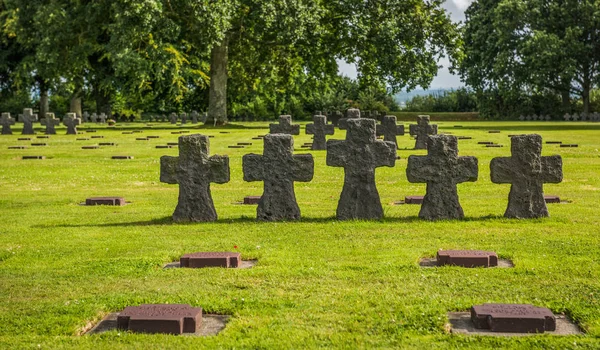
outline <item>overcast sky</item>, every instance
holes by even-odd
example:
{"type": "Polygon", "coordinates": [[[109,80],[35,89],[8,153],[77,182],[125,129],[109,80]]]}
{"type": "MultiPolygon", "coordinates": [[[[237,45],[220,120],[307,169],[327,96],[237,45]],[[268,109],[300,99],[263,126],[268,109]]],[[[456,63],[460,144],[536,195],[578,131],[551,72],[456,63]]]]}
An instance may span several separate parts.
{"type": "MultiPolygon", "coordinates": [[[[451,74],[448,70],[449,63],[447,59],[443,59],[438,62],[444,67],[438,71],[438,75],[434,79],[429,89],[450,88],[456,88],[464,85],[460,80],[458,76],[451,74]]],[[[446,0],[443,6],[451,15],[452,20],[456,22],[465,20],[464,12],[473,0],[446,0]]],[[[339,62],[341,73],[350,77],[356,78],[357,74],[355,66],[352,64],[348,64],[344,62],[339,62]]]]}

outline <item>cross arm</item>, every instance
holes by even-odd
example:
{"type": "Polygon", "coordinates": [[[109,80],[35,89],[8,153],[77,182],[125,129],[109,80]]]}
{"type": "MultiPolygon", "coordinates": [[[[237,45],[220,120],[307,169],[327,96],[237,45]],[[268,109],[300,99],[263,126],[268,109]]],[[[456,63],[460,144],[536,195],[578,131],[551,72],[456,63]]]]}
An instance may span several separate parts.
{"type": "Polygon", "coordinates": [[[385,130],[385,126],[381,124],[377,124],[376,127],[376,136],[379,136],[384,135],[385,130]]]}
{"type": "Polygon", "coordinates": [[[437,124],[436,124],[429,125],[429,128],[430,134],[437,135],[438,133],[438,126],[437,124]]]}
{"type": "Polygon", "coordinates": [[[478,177],[478,158],[470,156],[466,156],[464,157],[459,157],[455,175],[454,179],[455,183],[469,182],[473,182],[477,181],[478,177]]]}
{"type": "Polygon", "coordinates": [[[425,183],[434,180],[439,177],[438,173],[437,168],[431,161],[430,157],[426,156],[421,156],[411,155],[408,159],[408,163],[406,171],[407,178],[410,183],[425,183]]]}
{"type": "Polygon", "coordinates": [[[396,135],[400,135],[401,136],[405,135],[405,129],[404,125],[397,125],[396,128],[396,135]]]}
{"type": "Polygon", "coordinates": [[[306,128],[305,133],[309,135],[311,135],[315,134],[315,125],[313,124],[309,124],[305,126],[307,127],[306,128]]]}
{"type": "Polygon", "coordinates": [[[347,163],[348,150],[346,146],[346,141],[340,140],[328,140],[327,143],[327,151],[326,162],[327,166],[338,167],[345,167],[347,163]]]}
{"type": "Polygon", "coordinates": [[[385,141],[381,141],[379,140],[374,143],[372,147],[374,163],[375,167],[379,167],[384,166],[391,167],[395,166],[396,157],[397,155],[397,148],[395,142],[385,141]]]}
{"type": "Polygon", "coordinates": [[[514,163],[511,157],[498,157],[493,159],[490,164],[491,182],[499,184],[508,183],[512,183],[513,171],[514,163]]]}
{"type": "Polygon", "coordinates": [[[412,136],[416,135],[418,131],[419,126],[415,124],[411,124],[410,126],[409,124],[409,134],[412,136]]]}
{"type": "Polygon", "coordinates": [[[558,183],[562,182],[563,178],[562,163],[562,157],[559,155],[553,155],[555,156],[542,157],[542,174],[544,183],[558,183]]]}
{"type": "Polygon", "coordinates": [[[324,125],[324,131],[325,135],[334,135],[335,131],[335,126],[331,124],[328,124],[324,125]]]}
{"type": "Polygon", "coordinates": [[[264,176],[264,169],[263,156],[256,154],[247,154],[243,156],[242,162],[244,177],[244,181],[250,181],[248,182],[257,181],[263,181],[265,177],[264,176]]]}
{"type": "Polygon", "coordinates": [[[230,175],[229,156],[221,156],[215,155],[210,157],[208,161],[209,170],[209,181],[220,184],[230,182],[230,175]]]}
{"type": "Polygon", "coordinates": [[[160,173],[160,181],[164,183],[173,184],[177,184],[178,182],[177,176],[177,172],[179,157],[165,156],[160,158],[160,166],[161,164],[160,173]]]}
{"type": "Polygon", "coordinates": [[[302,154],[298,155],[293,155],[293,161],[292,165],[293,179],[295,181],[304,182],[308,182],[312,180],[314,175],[314,160],[312,154],[302,154]]]}

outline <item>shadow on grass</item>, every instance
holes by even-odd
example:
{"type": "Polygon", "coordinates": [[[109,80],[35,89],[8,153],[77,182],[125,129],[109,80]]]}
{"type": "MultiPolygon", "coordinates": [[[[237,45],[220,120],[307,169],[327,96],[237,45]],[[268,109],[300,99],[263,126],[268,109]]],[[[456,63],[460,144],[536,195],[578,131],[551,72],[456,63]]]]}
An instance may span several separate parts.
{"type": "Polygon", "coordinates": [[[171,216],[160,218],[145,221],[125,222],[117,223],[95,224],[77,224],[71,225],[67,224],[59,225],[33,225],[32,228],[50,228],[61,227],[65,228],[88,227],[132,227],[155,226],[162,226],[166,225],[173,226],[221,225],[240,224],[248,224],[263,225],[287,223],[293,224],[312,223],[356,223],[380,223],[384,224],[389,223],[400,223],[407,224],[419,222],[427,223],[454,222],[475,222],[488,221],[505,218],[501,216],[467,217],[461,220],[449,220],[429,221],[421,219],[417,216],[397,217],[389,217],[378,220],[339,220],[334,217],[316,218],[304,217],[299,220],[293,221],[279,221],[275,222],[263,221],[259,221],[252,217],[243,217],[232,219],[222,219],[212,222],[174,222],[171,216]]]}

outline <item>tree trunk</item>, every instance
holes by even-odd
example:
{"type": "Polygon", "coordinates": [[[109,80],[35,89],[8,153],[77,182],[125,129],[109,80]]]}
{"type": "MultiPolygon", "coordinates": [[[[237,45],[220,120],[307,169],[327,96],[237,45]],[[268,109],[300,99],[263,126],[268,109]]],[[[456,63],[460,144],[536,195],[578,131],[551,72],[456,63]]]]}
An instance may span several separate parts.
{"type": "Polygon", "coordinates": [[[561,91],[562,105],[563,113],[570,113],[571,111],[571,107],[570,92],[567,90],[563,90],[561,91]]]}
{"type": "Polygon", "coordinates": [[[582,84],[582,88],[583,112],[585,115],[589,115],[590,109],[590,92],[591,84],[588,76],[587,75],[584,79],[584,83],[582,84]]]}
{"type": "Polygon", "coordinates": [[[46,117],[46,113],[50,112],[49,107],[49,100],[47,84],[42,80],[39,81],[40,99],[39,114],[38,118],[41,119],[46,117]]]}
{"type": "Polygon", "coordinates": [[[206,123],[209,124],[216,122],[219,126],[227,123],[227,92],[228,70],[228,40],[226,36],[220,45],[216,46],[212,49],[211,56],[210,81],[208,117],[206,123]]]}
{"type": "Polygon", "coordinates": [[[70,109],[69,109],[71,113],[76,113],[79,118],[81,118],[82,114],[82,89],[81,87],[78,83],[71,97],[70,104],[70,109]]]}
{"type": "Polygon", "coordinates": [[[112,111],[111,98],[110,94],[108,94],[100,90],[96,90],[96,106],[97,112],[98,114],[105,113],[109,118],[112,117],[112,111]]]}

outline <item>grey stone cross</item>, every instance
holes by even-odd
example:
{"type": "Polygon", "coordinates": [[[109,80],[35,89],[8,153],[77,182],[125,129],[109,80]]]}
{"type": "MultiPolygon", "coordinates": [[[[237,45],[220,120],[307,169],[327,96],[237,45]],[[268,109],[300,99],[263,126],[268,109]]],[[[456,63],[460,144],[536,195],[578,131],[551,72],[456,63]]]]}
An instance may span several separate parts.
{"type": "Polygon", "coordinates": [[[456,184],[469,181],[474,182],[478,177],[478,162],[476,157],[458,157],[458,141],[455,136],[447,135],[433,135],[428,138],[428,156],[409,156],[406,172],[408,181],[412,183],[427,183],[426,192],[420,212],[419,217],[427,220],[460,219],[464,217],[464,213],[459,201],[456,184]]]}
{"type": "Polygon", "coordinates": [[[504,216],[508,218],[536,218],[549,216],[543,193],[543,183],[561,183],[563,178],[561,156],[557,155],[546,157],[541,157],[542,143],[542,137],[536,134],[515,136],[511,137],[511,157],[501,157],[492,159],[490,165],[492,182],[499,184],[511,183],[508,206],[504,216]]]}
{"type": "Polygon", "coordinates": [[[24,124],[22,132],[23,135],[31,135],[35,134],[33,127],[33,123],[38,120],[38,115],[34,114],[32,109],[24,109],[23,113],[21,116],[24,124]]]}
{"type": "Polygon", "coordinates": [[[15,125],[15,119],[11,117],[10,113],[2,113],[2,115],[0,119],[0,123],[2,126],[2,130],[1,134],[4,135],[12,135],[11,125],[15,125]]]}
{"type": "Polygon", "coordinates": [[[97,123],[98,119],[98,117],[96,113],[93,113],[90,117],[91,122],[96,123],[97,123]]]}
{"type": "Polygon", "coordinates": [[[335,126],[338,126],[339,122],[343,117],[342,113],[340,111],[336,111],[331,113],[328,119],[329,119],[331,123],[335,126]]]}
{"type": "Polygon", "coordinates": [[[86,111],[85,111],[82,116],[82,123],[86,123],[90,121],[90,114],[86,111]]]}
{"type": "Polygon", "coordinates": [[[292,124],[292,117],[288,115],[283,115],[279,117],[279,124],[270,124],[270,134],[279,134],[300,135],[300,125],[296,124],[292,124]]]}
{"type": "Polygon", "coordinates": [[[169,119],[170,123],[172,124],[176,124],[178,119],[178,118],[177,114],[173,112],[173,113],[170,114],[169,119]]]}
{"type": "Polygon", "coordinates": [[[76,117],[78,116],[74,113],[67,113],[63,120],[63,124],[68,127],[67,128],[67,135],[77,135],[77,125],[81,125],[81,119],[76,117]]]}
{"type": "Polygon", "coordinates": [[[430,124],[430,116],[418,116],[417,120],[418,124],[411,124],[409,129],[410,135],[416,137],[415,149],[427,149],[427,139],[429,135],[436,135],[438,132],[438,126],[434,124],[430,124]]]}
{"type": "Polygon", "coordinates": [[[339,220],[358,219],[379,219],[383,217],[383,210],[375,181],[375,168],[385,166],[394,167],[396,158],[396,146],[391,142],[376,140],[376,124],[375,120],[363,118],[347,120],[347,129],[346,140],[328,140],[327,145],[327,166],[343,167],[345,173],[343,189],[338,204],[336,215],[339,220]]]}
{"type": "Polygon", "coordinates": [[[173,216],[173,220],[179,222],[205,222],[218,220],[210,190],[210,182],[222,184],[230,181],[229,157],[216,155],[209,157],[209,136],[196,134],[179,137],[179,157],[163,156],[161,160],[160,182],[172,184],[179,184],[179,194],[178,203],[173,216]]]}
{"type": "Polygon", "coordinates": [[[188,120],[188,116],[186,112],[182,112],[180,115],[181,123],[182,125],[186,124],[188,120]]]}
{"type": "Polygon", "coordinates": [[[335,129],[334,125],[327,124],[327,117],[321,115],[313,116],[313,124],[308,124],[306,127],[306,134],[313,135],[312,150],[327,150],[326,135],[334,135],[335,129]]]}
{"type": "Polygon", "coordinates": [[[264,181],[264,190],[257,209],[257,219],[265,221],[297,220],[302,216],[295,197],[294,182],[308,182],[312,180],[314,172],[314,161],[311,154],[293,155],[294,141],[292,135],[280,134],[269,134],[264,136],[264,150],[263,155],[251,154],[244,155],[243,160],[244,181],[264,181]]]}
{"type": "Polygon", "coordinates": [[[40,123],[46,127],[45,132],[46,135],[55,135],[56,133],[55,126],[60,125],[60,120],[56,118],[54,113],[46,113],[46,115],[45,119],[41,121],[42,122],[40,123]]]}
{"type": "Polygon", "coordinates": [[[194,111],[192,111],[191,115],[190,115],[192,119],[192,123],[194,124],[198,124],[198,120],[199,114],[195,109],[194,111]]]}
{"type": "Polygon", "coordinates": [[[107,117],[108,116],[104,113],[101,113],[98,118],[102,124],[106,123],[107,117]]]}
{"type": "Polygon", "coordinates": [[[563,117],[563,118],[565,121],[569,121],[571,118],[570,114],[568,113],[566,113],[563,117]]]}
{"type": "Polygon", "coordinates": [[[393,142],[397,147],[397,135],[401,136],[405,134],[405,130],[404,125],[397,125],[397,116],[384,116],[382,120],[381,124],[376,126],[376,132],[377,136],[384,135],[384,141],[388,141],[393,142]]]}
{"type": "Polygon", "coordinates": [[[346,130],[347,128],[347,121],[350,119],[357,119],[361,118],[361,111],[358,109],[353,109],[355,108],[351,109],[348,109],[346,113],[346,117],[344,118],[339,119],[338,124],[337,122],[338,127],[342,130],[346,130]]]}

